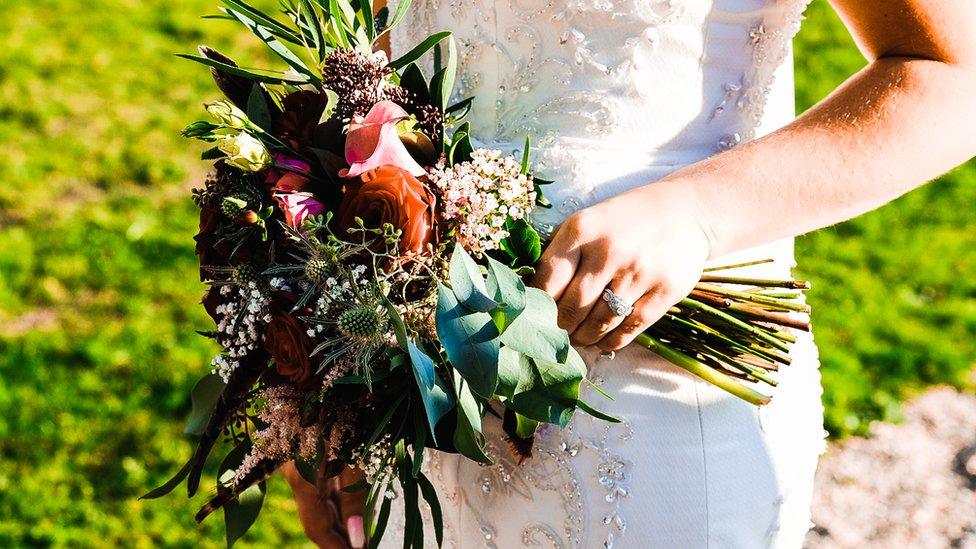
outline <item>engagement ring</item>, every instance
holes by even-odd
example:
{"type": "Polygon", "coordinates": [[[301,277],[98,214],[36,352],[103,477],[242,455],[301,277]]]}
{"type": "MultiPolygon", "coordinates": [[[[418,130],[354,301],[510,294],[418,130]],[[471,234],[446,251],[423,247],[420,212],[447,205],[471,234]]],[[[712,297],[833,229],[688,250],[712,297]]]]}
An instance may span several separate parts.
{"type": "Polygon", "coordinates": [[[627,317],[633,312],[633,306],[628,303],[622,298],[613,292],[608,288],[606,288],[603,293],[603,298],[607,303],[612,312],[618,316],[627,317]]]}

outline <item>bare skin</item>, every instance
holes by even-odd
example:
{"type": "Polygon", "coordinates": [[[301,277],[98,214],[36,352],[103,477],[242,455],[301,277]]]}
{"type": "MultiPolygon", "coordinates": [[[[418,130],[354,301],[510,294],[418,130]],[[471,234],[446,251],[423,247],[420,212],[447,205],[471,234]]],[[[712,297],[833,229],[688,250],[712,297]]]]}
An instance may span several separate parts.
{"type": "MultiPolygon", "coordinates": [[[[560,325],[571,333],[574,344],[612,351],[624,347],[692,289],[709,258],[829,226],[875,209],[976,155],[976,8],[967,0],[831,0],[870,63],[825,99],[785,127],[762,138],[687,167],[663,179],[575,213],[560,227],[543,257],[533,283],[557,299],[560,325]],[[606,286],[636,306],[633,314],[624,319],[614,315],[600,297],[606,286]]],[[[303,523],[309,535],[330,529],[329,520],[302,486],[298,476],[296,495],[303,523]]]]}

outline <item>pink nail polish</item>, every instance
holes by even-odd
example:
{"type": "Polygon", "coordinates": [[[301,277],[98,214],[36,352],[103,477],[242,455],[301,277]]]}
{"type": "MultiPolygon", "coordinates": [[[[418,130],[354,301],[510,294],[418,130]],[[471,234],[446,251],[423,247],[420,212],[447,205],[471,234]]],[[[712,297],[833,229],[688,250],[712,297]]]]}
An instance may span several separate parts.
{"type": "Polygon", "coordinates": [[[365,538],[363,522],[363,517],[358,515],[347,518],[347,530],[350,544],[354,548],[361,548],[365,546],[365,538]]]}

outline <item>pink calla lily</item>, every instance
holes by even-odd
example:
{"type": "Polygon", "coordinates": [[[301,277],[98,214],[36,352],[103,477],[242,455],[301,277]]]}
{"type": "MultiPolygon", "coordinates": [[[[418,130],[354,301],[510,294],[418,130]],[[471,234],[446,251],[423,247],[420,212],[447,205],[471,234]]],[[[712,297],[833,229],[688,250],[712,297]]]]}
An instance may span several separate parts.
{"type": "Polygon", "coordinates": [[[391,101],[384,100],[375,104],[362,120],[355,120],[349,125],[345,145],[345,157],[350,167],[339,172],[340,177],[357,177],[367,171],[385,165],[392,165],[402,169],[417,177],[426,174],[425,170],[414,160],[400,140],[396,126],[398,122],[410,116],[403,108],[391,101]]]}

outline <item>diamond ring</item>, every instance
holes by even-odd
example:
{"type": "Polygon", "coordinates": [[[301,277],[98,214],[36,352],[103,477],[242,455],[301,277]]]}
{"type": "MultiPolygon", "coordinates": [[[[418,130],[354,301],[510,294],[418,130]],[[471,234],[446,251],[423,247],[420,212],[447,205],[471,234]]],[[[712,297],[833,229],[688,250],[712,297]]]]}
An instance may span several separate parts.
{"type": "Polygon", "coordinates": [[[604,301],[606,301],[610,309],[615,315],[625,317],[630,315],[633,311],[633,306],[628,303],[622,298],[608,288],[606,288],[603,293],[602,297],[604,301]]]}

